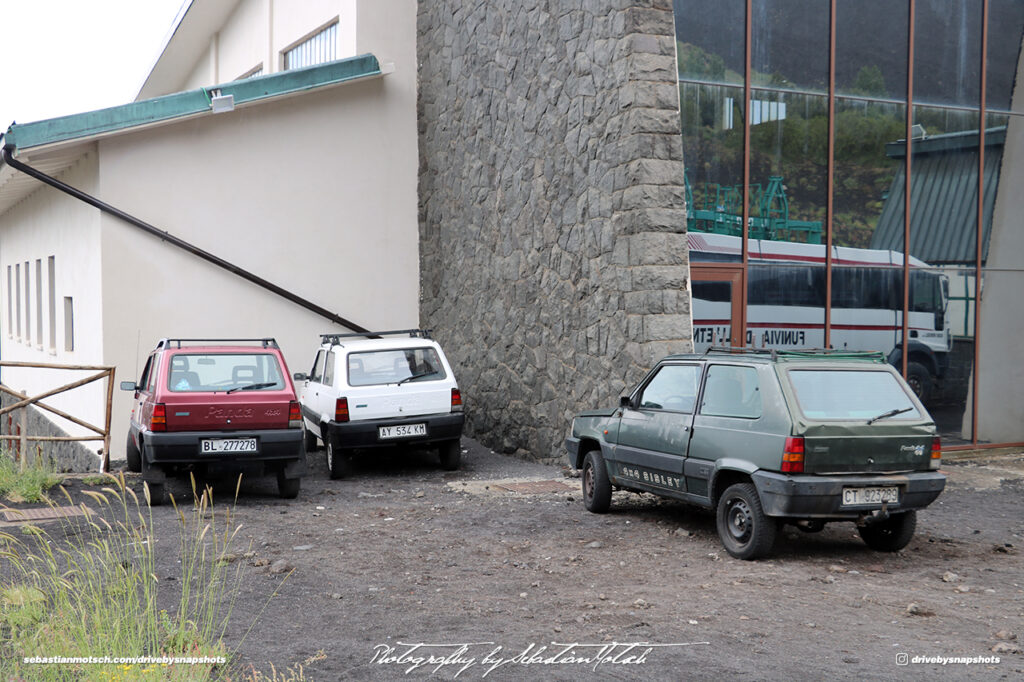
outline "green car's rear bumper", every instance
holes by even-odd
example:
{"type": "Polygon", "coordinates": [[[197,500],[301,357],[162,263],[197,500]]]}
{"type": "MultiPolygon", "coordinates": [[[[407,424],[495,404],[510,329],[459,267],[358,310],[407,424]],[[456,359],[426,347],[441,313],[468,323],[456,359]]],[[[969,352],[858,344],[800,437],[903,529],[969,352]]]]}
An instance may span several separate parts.
{"type": "Polygon", "coordinates": [[[832,476],[810,475],[788,475],[758,470],[752,474],[765,514],[775,517],[851,519],[882,508],[882,503],[875,503],[843,506],[843,488],[898,487],[898,502],[886,504],[886,508],[894,513],[927,507],[944,489],[946,478],[944,474],[934,471],[900,474],[836,475],[832,476]]]}

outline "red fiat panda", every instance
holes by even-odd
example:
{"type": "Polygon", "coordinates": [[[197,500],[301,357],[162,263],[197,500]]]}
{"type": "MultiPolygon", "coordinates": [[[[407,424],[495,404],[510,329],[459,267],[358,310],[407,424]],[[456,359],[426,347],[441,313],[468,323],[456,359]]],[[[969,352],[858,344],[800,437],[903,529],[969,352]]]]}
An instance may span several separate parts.
{"type": "Polygon", "coordinates": [[[166,475],[190,470],[202,475],[239,471],[253,475],[276,474],[281,498],[296,498],[302,476],[307,472],[301,414],[288,368],[274,338],[257,339],[162,339],[149,356],[138,382],[121,382],[121,389],[135,392],[126,452],[128,470],[140,471],[149,487],[152,504],[162,504],[166,475]]]}

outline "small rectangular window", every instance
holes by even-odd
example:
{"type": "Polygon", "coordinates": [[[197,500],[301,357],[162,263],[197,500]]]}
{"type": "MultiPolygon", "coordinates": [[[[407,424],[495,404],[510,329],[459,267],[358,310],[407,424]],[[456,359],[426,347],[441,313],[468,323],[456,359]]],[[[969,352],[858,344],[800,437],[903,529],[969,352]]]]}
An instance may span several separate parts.
{"type": "Polygon", "coordinates": [[[30,291],[31,287],[30,268],[30,261],[24,263],[25,309],[25,342],[31,344],[31,304],[30,291]]]}
{"type": "Polygon", "coordinates": [[[55,285],[55,256],[48,257],[48,293],[49,315],[49,348],[51,352],[56,352],[56,308],[55,285]]]}
{"type": "Polygon", "coordinates": [[[42,302],[43,298],[42,293],[42,259],[37,259],[35,264],[36,296],[36,343],[41,349],[43,341],[43,319],[42,302]]]}
{"type": "Polygon", "coordinates": [[[335,22],[283,52],[283,69],[287,70],[300,68],[328,62],[335,60],[337,51],[337,20],[335,22]]]}
{"type": "Polygon", "coordinates": [[[8,338],[13,336],[13,306],[12,283],[12,266],[8,265],[7,268],[7,318],[8,322],[7,329],[8,338]]]}
{"type": "Polygon", "coordinates": [[[64,297],[64,323],[65,351],[74,351],[74,346],[73,301],[72,297],[64,297]]]}
{"type": "Polygon", "coordinates": [[[22,338],[22,331],[21,326],[22,322],[21,313],[21,268],[20,264],[15,264],[15,309],[16,331],[16,335],[19,340],[22,338]]]}

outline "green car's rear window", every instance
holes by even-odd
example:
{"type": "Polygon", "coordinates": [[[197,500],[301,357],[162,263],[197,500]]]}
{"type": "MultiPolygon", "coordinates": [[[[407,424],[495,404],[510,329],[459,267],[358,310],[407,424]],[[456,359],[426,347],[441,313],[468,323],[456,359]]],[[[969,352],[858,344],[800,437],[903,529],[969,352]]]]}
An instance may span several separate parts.
{"type": "Polygon", "coordinates": [[[890,418],[895,419],[917,419],[921,416],[897,377],[887,371],[835,370],[810,369],[806,370],[789,370],[788,375],[803,414],[809,419],[820,420],[850,420],[871,419],[895,410],[908,410],[890,418]]]}

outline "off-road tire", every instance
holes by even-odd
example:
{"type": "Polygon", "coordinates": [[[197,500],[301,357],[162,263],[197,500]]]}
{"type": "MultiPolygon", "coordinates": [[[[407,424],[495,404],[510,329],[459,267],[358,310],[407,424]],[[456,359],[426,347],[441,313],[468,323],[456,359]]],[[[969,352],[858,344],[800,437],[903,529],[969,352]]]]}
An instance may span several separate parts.
{"type": "Polygon", "coordinates": [[[907,369],[907,381],[913,392],[922,403],[929,401],[933,392],[933,379],[931,374],[925,366],[916,362],[908,362],[907,369]]]}
{"type": "Polygon", "coordinates": [[[733,557],[743,560],[751,560],[763,557],[771,551],[776,539],[779,523],[765,514],[755,487],[752,483],[738,483],[727,488],[720,498],[717,507],[717,528],[720,539],[727,552],[733,557]]]}
{"type": "Polygon", "coordinates": [[[887,552],[896,552],[907,546],[913,537],[916,527],[916,511],[911,510],[903,513],[893,514],[884,521],[858,528],[858,532],[866,544],[873,550],[887,552]]]}
{"type": "Polygon", "coordinates": [[[130,432],[127,437],[126,452],[126,466],[128,471],[137,473],[141,471],[141,455],[138,449],[133,442],[130,432]]]}
{"type": "Polygon", "coordinates": [[[333,445],[329,436],[325,440],[326,457],[330,478],[335,480],[344,478],[350,475],[352,470],[351,455],[344,450],[340,450],[333,445]]]}
{"type": "Polygon", "coordinates": [[[581,477],[583,498],[586,509],[594,513],[606,513],[610,506],[612,491],[604,458],[599,450],[595,449],[588,452],[585,458],[581,477]]]}
{"type": "Polygon", "coordinates": [[[277,480],[279,492],[279,496],[284,499],[295,499],[298,495],[301,485],[301,478],[286,478],[283,472],[277,473],[277,480]]]}
{"type": "Polygon", "coordinates": [[[461,443],[459,439],[447,441],[440,444],[439,449],[439,456],[441,468],[447,471],[454,471],[459,468],[461,461],[461,443]]]}

